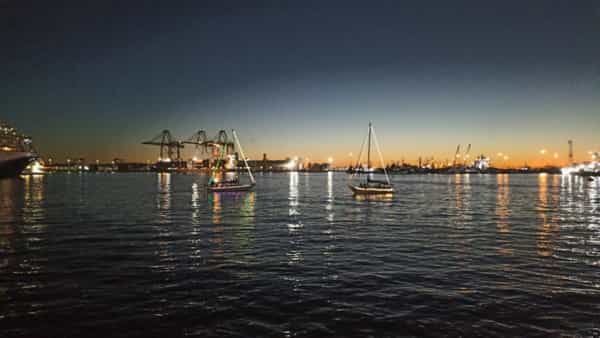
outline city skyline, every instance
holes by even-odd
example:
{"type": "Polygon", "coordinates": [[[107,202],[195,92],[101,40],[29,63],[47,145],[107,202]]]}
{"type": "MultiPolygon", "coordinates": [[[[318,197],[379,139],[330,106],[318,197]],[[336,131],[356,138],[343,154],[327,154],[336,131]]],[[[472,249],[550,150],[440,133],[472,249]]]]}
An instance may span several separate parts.
{"type": "Polygon", "coordinates": [[[599,149],[600,107],[600,8],[597,2],[583,1],[576,4],[539,2],[490,4],[462,1],[461,5],[444,3],[404,5],[386,1],[369,7],[357,2],[300,3],[254,2],[251,6],[241,1],[218,6],[182,1],[175,6],[150,8],[108,1],[87,6],[67,1],[63,7],[41,3],[6,3],[1,14],[6,29],[0,33],[6,52],[0,56],[0,69],[6,76],[2,87],[1,118],[32,137],[42,156],[59,158],[74,157],[106,161],[116,157],[134,161],[156,160],[158,149],[141,145],[165,128],[182,140],[202,128],[212,135],[220,129],[237,128],[249,158],[297,156],[323,162],[332,156],[336,164],[345,165],[358,152],[369,121],[373,121],[386,162],[404,160],[415,164],[419,157],[452,161],[457,144],[472,144],[471,159],[482,153],[509,166],[567,163],[569,139],[574,141],[575,160],[588,160],[588,151],[599,149]],[[496,154],[507,154],[507,161],[496,154]]]}

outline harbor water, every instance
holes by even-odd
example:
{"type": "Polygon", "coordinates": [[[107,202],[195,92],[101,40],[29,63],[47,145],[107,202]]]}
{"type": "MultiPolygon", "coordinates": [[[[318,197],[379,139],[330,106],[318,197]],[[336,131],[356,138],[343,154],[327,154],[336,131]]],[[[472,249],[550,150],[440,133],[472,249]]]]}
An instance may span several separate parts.
{"type": "Polygon", "coordinates": [[[600,180],[554,175],[410,175],[392,177],[397,194],[375,198],[355,198],[347,187],[348,177],[343,173],[284,173],[258,174],[255,192],[218,194],[206,192],[206,176],[156,173],[108,174],[55,173],[49,175],[0,180],[0,337],[125,337],[148,336],[250,337],[513,336],[600,336],[600,180]]]}

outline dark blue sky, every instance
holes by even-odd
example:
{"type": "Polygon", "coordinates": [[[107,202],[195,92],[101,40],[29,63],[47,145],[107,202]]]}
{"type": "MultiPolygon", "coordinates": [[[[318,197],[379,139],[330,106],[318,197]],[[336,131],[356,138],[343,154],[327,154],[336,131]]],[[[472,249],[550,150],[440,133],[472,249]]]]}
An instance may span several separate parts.
{"type": "Polygon", "coordinates": [[[117,156],[135,160],[154,159],[157,150],[138,144],[167,128],[183,139],[199,129],[237,128],[252,157],[266,151],[274,157],[299,155],[317,160],[332,156],[342,160],[359,147],[367,122],[373,119],[387,158],[412,160],[421,156],[451,157],[456,143],[472,143],[475,152],[509,153],[520,162],[543,147],[566,155],[566,141],[573,137],[581,154],[599,145],[600,115],[600,2],[596,1],[415,1],[411,2],[295,1],[158,2],[110,1],[80,2],[0,1],[1,81],[0,116],[33,137],[43,155],[108,159],[117,156]]]}

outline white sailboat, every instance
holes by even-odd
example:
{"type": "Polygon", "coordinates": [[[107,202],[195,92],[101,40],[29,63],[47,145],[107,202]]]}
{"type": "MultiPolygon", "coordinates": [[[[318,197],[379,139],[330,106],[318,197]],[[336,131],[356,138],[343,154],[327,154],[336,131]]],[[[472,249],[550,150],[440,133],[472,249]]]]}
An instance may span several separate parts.
{"type": "MultiPolygon", "coordinates": [[[[239,177],[236,173],[233,179],[226,180],[228,179],[219,180],[217,176],[218,165],[214,167],[208,183],[208,191],[213,192],[233,192],[248,191],[253,189],[256,183],[254,177],[250,168],[248,164],[235,130],[232,129],[232,134],[235,142],[239,150],[244,162],[247,171],[250,179],[250,183],[243,184],[239,181],[239,177]]],[[[221,161],[224,153],[224,146],[220,152],[219,162],[221,161]]],[[[223,177],[227,177],[224,174],[223,177]]]]}
{"type": "MultiPolygon", "coordinates": [[[[369,122],[369,126],[367,138],[368,142],[367,149],[367,158],[366,179],[357,185],[350,183],[349,187],[355,194],[360,195],[391,194],[395,191],[388,176],[380,149],[374,131],[371,121],[369,122]],[[376,148],[377,149],[385,177],[385,181],[371,179],[372,172],[371,163],[371,140],[373,137],[376,148]]],[[[357,165],[355,169],[355,173],[351,176],[354,177],[357,173],[360,175],[363,170],[360,164],[360,161],[364,145],[364,140],[359,155],[357,165]]]]}

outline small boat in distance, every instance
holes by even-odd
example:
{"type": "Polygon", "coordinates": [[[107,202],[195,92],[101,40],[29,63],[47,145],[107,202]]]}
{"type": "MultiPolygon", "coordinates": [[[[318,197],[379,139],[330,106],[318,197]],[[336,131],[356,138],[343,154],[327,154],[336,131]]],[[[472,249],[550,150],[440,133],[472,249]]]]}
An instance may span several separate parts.
{"type": "Polygon", "coordinates": [[[351,177],[352,177],[356,174],[366,173],[366,179],[357,185],[349,183],[349,188],[356,194],[364,195],[383,194],[393,194],[394,190],[386,170],[381,152],[371,122],[369,122],[369,126],[367,138],[368,142],[367,149],[367,165],[366,169],[363,169],[360,162],[364,144],[363,140],[356,167],[357,169],[351,177]],[[372,174],[371,161],[370,154],[371,156],[371,140],[373,136],[376,148],[378,152],[385,177],[385,181],[371,179],[372,174]]]}
{"type": "Polygon", "coordinates": [[[253,189],[255,185],[255,180],[248,164],[235,130],[232,130],[233,137],[242,157],[250,179],[250,183],[242,184],[239,179],[239,175],[235,171],[233,179],[226,179],[227,175],[222,175],[223,179],[221,181],[217,175],[217,172],[221,163],[227,147],[216,144],[213,146],[220,146],[219,153],[219,157],[217,163],[213,168],[212,173],[209,179],[207,188],[209,192],[235,192],[248,191],[253,189]]]}

